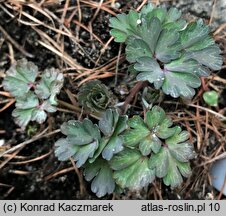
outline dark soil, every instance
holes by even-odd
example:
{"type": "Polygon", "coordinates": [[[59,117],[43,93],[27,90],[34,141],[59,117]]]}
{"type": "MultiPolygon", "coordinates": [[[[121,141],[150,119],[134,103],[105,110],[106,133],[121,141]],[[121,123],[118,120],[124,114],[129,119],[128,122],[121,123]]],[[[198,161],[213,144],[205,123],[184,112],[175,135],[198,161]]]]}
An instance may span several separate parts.
{"type": "MultiPolygon", "coordinates": [[[[72,167],[71,162],[59,162],[54,155],[53,150],[54,143],[61,135],[57,135],[42,139],[34,142],[21,149],[19,153],[0,169],[0,199],[97,199],[95,195],[90,191],[90,184],[84,181],[83,183],[86,190],[85,194],[81,197],[80,190],[80,183],[76,173],[72,171],[54,177],[52,173],[72,167]],[[23,161],[36,158],[48,153],[48,156],[40,160],[23,164],[19,163],[23,161]],[[2,187],[1,183],[7,185],[2,187]]],[[[27,52],[32,54],[35,58],[27,58],[36,64],[41,70],[53,66],[63,70],[65,66],[61,59],[52,52],[42,46],[39,42],[42,38],[29,26],[20,24],[17,19],[11,17],[4,11],[0,7],[0,24],[14,40],[24,48],[27,52]]],[[[119,44],[111,42],[103,55],[101,55],[101,50],[103,46],[96,40],[90,37],[90,33],[82,28],[78,31],[76,23],[70,22],[70,29],[78,38],[77,44],[66,36],[63,42],[65,51],[81,65],[86,68],[92,68],[103,65],[118,55],[119,49],[119,44]]],[[[0,135],[0,139],[4,140],[8,147],[12,147],[20,143],[32,138],[32,136],[39,133],[51,123],[52,130],[58,129],[62,123],[70,119],[76,119],[77,115],[70,113],[58,112],[50,116],[46,123],[38,127],[34,122],[29,125],[30,130],[22,131],[15,124],[11,115],[14,106],[12,105],[4,111],[0,113],[0,130],[5,132],[0,135]]],[[[187,179],[182,187],[173,191],[168,187],[164,186],[159,179],[154,182],[155,187],[160,188],[161,194],[163,199],[206,199],[208,193],[218,194],[210,185],[205,185],[205,193],[202,188],[190,190],[188,185],[192,185],[193,181],[200,173],[200,169],[194,171],[194,172],[191,178],[187,179]]],[[[111,14],[101,9],[92,23],[93,33],[96,35],[105,43],[110,39],[108,25],[111,14]]],[[[199,17],[209,21],[212,7],[200,9],[204,4],[200,4],[199,10],[195,12],[193,7],[194,1],[189,1],[188,5],[182,1],[168,1],[167,5],[172,4],[182,9],[185,13],[187,12],[193,17],[199,17]]],[[[110,195],[102,198],[105,199],[155,199],[153,185],[149,185],[151,186],[140,191],[134,192],[127,191],[121,195],[110,195]]],[[[102,80],[111,86],[113,93],[117,96],[119,101],[124,100],[129,91],[131,86],[127,83],[128,77],[119,80],[117,88],[112,84],[113,77],[102,80]],[[124,86],[128,92],[125,95],[120,95],[118,88],[124,86]]],[[[0,88],[2,79],[1,74],[10,67],[9,46],[5,41],[0,48],[0,88]]],[[[94,16],[95,10],[86,4],[82,4],[82,18],[81,23],[87,27],[94,16]]],[[[132,8],[137,8],[143,1],[117,1],[120,5],[120,10],[125,12],[132,8]]],[[[77,85],[80,80],[74,81],[72,77],[67,77],[65,86],[73,93],[77,92],[77,85]]],[[[186,109],[190,112],[195,112],[195,110],[184,106],[176,107],[172,104],[162,104],[167,111],[172,112],[186,109]]],[[[33,15],[47,24],[52,22],[43,15],[39,13],[34,15],[34,11],[29,7],[23,5],[23,10],[33,15]]],[[[47,8],[60,18],[61,14],[60,11],[65,3],[63,0],[61,5],[55,4],[47,8]]],[[[226,90],[224,89],[220,98],[219,105],[221,109],[226,106],[226,90]]],[[[130,114],[139,114],[142,109],[136,106],[127,111],[130,114]]],[[[18,49],[14,49],[14,58],[19,59],[25,56],[18,49]]],[[[127,64],[125,61],[120,65],[119,72],[127,72],[127,64]]],[[[43,27],[43,31],[53,38],[57,36],[54,32],[43,27]]],[[[58,97],[63,100],[69,101],[68,97],[64,91],[58,97]]],[[[220,72],[220,77],[225,78],[225,69],[220,72]]],[[[201,158],[191,164],[194,166],[201,162],[201,158]]],[[[218,140],[213,134],[210,143],[218,140]]],[[[76,5],[76,1],[71,0],[69,5],[76,5]]],[[[66,18],[70,18],[72,11],[66,14],[66,18]]],[[[0,158],[0,163],[3,163],[7,158],[0,158]]],[[[4,96],[0,96],[0,101],[6,99],[4,96]]],[[[73,20],[79,20],[76,14],[73,20]]],[[[4,37],[0,30],[0,39],[4,37]]],[[[113,9],[117,14],[119,9],[113,9]]],[[[225,44],[219,39],[219,43],[225,44]]],[[[122,53],[125,51],[122,46],[122,53]]],[[[208,173],[208,170],[202,171],[208,173]]]]}

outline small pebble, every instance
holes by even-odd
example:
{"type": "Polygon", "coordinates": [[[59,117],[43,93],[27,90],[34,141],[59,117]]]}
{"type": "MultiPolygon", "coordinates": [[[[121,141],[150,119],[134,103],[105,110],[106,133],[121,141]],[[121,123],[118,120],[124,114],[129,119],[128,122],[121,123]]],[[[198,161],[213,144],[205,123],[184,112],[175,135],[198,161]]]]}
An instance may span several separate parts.
{"type": "Polygon", "coordinates": [[[0,139],[0,146],[3,146],[5,144],[5,140],[4,139],[0,139]]]}

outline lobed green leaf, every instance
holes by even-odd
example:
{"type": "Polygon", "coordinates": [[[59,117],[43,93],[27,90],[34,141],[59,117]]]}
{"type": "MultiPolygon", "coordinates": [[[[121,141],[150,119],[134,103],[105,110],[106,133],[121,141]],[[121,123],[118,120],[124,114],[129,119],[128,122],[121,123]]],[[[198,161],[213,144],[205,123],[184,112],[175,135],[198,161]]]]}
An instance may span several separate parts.
{"type": "Polygon", "coordinates": [[[35,92],[39,98],[43,99],[47,99],[49,98],[50,103],[53,105],[57,105],[57,102],[55,97],[60,91],[63,85],[64,79],[64,78],[63,74],[59,72],[60,71],[53,68],[50,69],[46,69],[41,76],[41,79],[37,85],[35,89],[35,92]]]}
{"type": "Polygon", "coordinates": [[[128,130],[123,134],[124,145],[132,147],[137,145],[142,140],[151,133],[144,123],[143,119],[141,117],[137,116],[132,116],[134,117],[129,120],[129,123],[128,123],[131,128],[128,130]]]}
{"type": "Polygon", "coordinates": [[[201,50],[193,51],[186,53],[186,58],[189,58],[194,59],[199,62],[199,64],[203,65],[213,70],[217,70],[221,69],[221,68],[223,61],[222,57],[220,55],[221,52],[219,47],[215,45],[211,45],[213,46],[210,46],[201,50]]]}
{"type": "Polygon", "coordinates": [[[113,173],[107,162],[103,160],[99,159],[94,162],[94,163],[85,165],[84,174],[85,178],[87,181],[91,181],[92,179],[91,188],[92,192],[93,192],[99,197],[106,196],[104,195],[113,193],[115,187],[115,182],[113,178],[113,173]]]}
{"type": "Polygon", "coordinates": [[[162,62],[166,63],[174,59],[177,59],[181,54],[180,50],[181,48],[180,44],[178,42],[179,37],[179,33],[176,30],[172,29],[168,30],[164,29],[161,33],[156,47],[155,54],[156,58],[162,62]]]}
{"type": "Polygon", "coordinates": [[[159,36],[162,30],[161,23],[159,19],[155,17],[153,17],[153,18],[145,20],[142,20],[142,24],[137,28],[139,32],[138,34],[141,39],[149,46],[151,52],[153,56],[155,52],[155,50],[159,36]]]}
{"type": "Polygon", "coordinates": [[[70,156],[71,157],[76,161],[77,161],[76,166],[81,167],[89,158],[93,158],[95,151],[98,149],[100,140],[100,132],[97,126],[92,123],[89,119],[86,119],[82,122],[72,120],[65,123],[61,126],[61,132],[67,136],[64,140],[61,139],[56,142],[56,148],[55,153],[59,160],[68,160],[70,156]]]}
{"type": "Polygon", "coordinates": [[[102,117],[99,122],[99,127],[102,132],[105,136],[110,137],[113,133],[118,122],[119,118],[119,113],[115,110],[111,109],[107,109],[104,113],[102,117]]]}
{"type": "Polygon", "coordinates": [[[158,86],[159,85],[161,86],[164,79],[165,79],[164,74],[158,63],[154,60],[150,58],[146,57],[142,57],[142,58],[137,59],[137,63],[134,65],[135,71],[136,69],[139,73],[140,72],[136,77],[138,81],[144,81],[146,80],[150,82],[151,83],[153,83],[158,86]]]}
{"type": "Polygon", "coordinates": [[[153,108],[147,112],[145,116],[145,120],[144,120],[145,122],[148,126],[150,130],[151,130],[155,129],[158,125],[162,123],[162,122],[165,118],[166,116],[164,111],[161,107],[157,106],[153,106],[155,107],[151,107],[153,108]]]}
{"type": "Polygon", "coordinates": [[[210,31],[208,26],[204,24],[202,19],[199,19],[198,21],[188,24],[185,30],[181,32],[181,43],[184,49],[191,47],[193,45],[198,43],[198,42],[202,43],[202,41],[204,41],[207,36],[208,38],[209,31],[210,31]]]}
{"type": "Polygon", "coordinates": [[[49,101],[44,101],[44,102],[40,104],[39,100],[36,95],[32,92],[28,92],[26,96],[27,97],[21,97],[17,99],[16,105],[16,109],[13,111],[12,116],[15,117],[15,121],[22,129],[26,129],[25,128],[30,121],[36,121],[40,124],[44,122],[45,121],[47,116],[46,112],[54,112],[56,111],[55,107],[52,106],[49,101]]]}
{"type": "Polygon", "coordinates": [[[136,60],[142,57],[152,57],[153,55],[153,54],[148,45],[148,44],[141,39],[134,38],[130,38],[127,43],[126,50],[126,57],[128,61],[132,63],[138,61],[136,60]]]}
{"type": "Polygon", "coordinates": [[[144,157],[139,153],[128,149],[125,149],[113,158],[111,162],[111,167],[117,169],[114,173],[113,175],[116,182],[120,187],[124,188],[128,188],[132,190],[136,190],[146,186],[151,183],[154,179],[155,178],[154,171],[149,168],[148,165],[148,159],[144,157]],[[122,166],[118,166],[114,163],[120,164],[116,160],[121,157],[124,159],[126,165],[122,166]],[[137,159],[133,162],[132,164],[132,159],[137,159]]]}
{"type": "Polygon", "coordinates": [[[87,144],[91,142],[95,139],[95,140],[99,140],[100,138],[100,132],[96,124],[95,126],[89,119],[86,119],[82,122],[74,120],[71,120],[67,122],[63,123],[63,124],[61,127],[61,131],[64,135],[68,136],[69,140],[77,145],[82,145],[87,144]]]}
{"type": "Polygon", "coordinates": [[[131,10],[128,15],[124,14],[120,14],[110,19],[110,27],[114,28],[110,31],[110,34],[115,38],[115,42],[125,42],[129,36],[137,35],[136,34],[137,31],[136,28],[138,24],[137,21],[139,18],[139,14],[136,12],[132,10],[131,10]]]}
{"type": "Polygon", "coordinates": [[[6,73],[6,77],[4,78],[3,85],[4,89],[8,91],[15,97],[24,97],[29,91],[33,86],[36,78],[38,74],[38,70],[37,66],[33,63],[28,61],[25,59],[21,59],[14,63],[9,69],[6,73]]]}
{"type": "Polygon", "coordinates": [[[117,110],[113,109],[108,109],[103,115],[99,122],[99,127],[102,132],[105,136],[104,146],[101,146],[102,150],[102,157],[107,160],[110,160],[113,156],[115,154],[123,150],[123,138],[120,134],[127,128],[127,121],[128,117],[126,116],[119,116],[119,114],[117,110]]]}
{"type": "Polygon", "coordinates": [[[165,94],[170,95],[175,98],[182,96],[186,98],[191,98],[193,95],[194,97],[195,92],[194,88],[196,88],[200,86],[201,82],[199,78],[195,75],[190,73],[174,72],[173,72],[170,71],[165,73],[165,78],[164,82],[162,86],[162,89],[165,94]]]}

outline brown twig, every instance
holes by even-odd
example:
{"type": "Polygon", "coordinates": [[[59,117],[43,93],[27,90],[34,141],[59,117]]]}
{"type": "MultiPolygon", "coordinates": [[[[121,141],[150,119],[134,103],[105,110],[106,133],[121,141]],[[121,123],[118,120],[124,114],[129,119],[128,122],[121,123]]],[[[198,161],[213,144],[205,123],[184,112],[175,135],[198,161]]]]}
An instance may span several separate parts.
{"type": "Polygon", "coordinates": [[[9,170],[9,173],[20,175],[30,175],[31,173],[32,172],[21,170],[9,170]]]}
{"type": "Polygon", "coordinates": [[[197,166],[197,167],[201,167],[208,164],[212,163],[217,160],[222,159],[226,157],[226,152],[223,153],[207,161],[205,161],[205,162],[198,165],[197,166]]]}
{"type": "Polygon", "coordinates": [[[100,117],[97,113],[93,113],[85,112],[79,107],[73,105],[61,100],[58,100],[58,103],[70,109],[80,113],[83,112],[85,113],[83,114],[88,114],[93,117],[97,119],[100,119],[100,117]]]}
{"type": "Polygon", "coordinates": [[[74,167],[72,166],[73,167],[66,168],[62,170],[56,172],[52,174],[52,173],[49,175],[45,177],[45,181],[47,181],[51,179],[60,175],[65,174],[69,172],[74,171],[74,167]]]}
{"type": "Polygon", "coordinates": [[[4,187],[9,188],[5,194],[4,193],[4,198],[5,198],[13,191],[15,187],[11,185],[0,183],[0,186],[4,187]]]}
{"type": "Polygon", "coordinates": [[[14,103],[15,103],[15,101],[17,100],[13,99],[11,100],[5,105],[0,109],[0,113],[7,109],[9,107],[14,103]]]}
{"type": "Polygon", "coordinates": [[[32,58],[34,58],[34,55],[28,52],[20,45],[7,33],[1,25],[0,26],[0,30],[3,34],[6,39],[7,40],[17,49],[24,55],[27,57],[32,58]]]}
{"type": "Polygon", "coordinates": [[[213,0],[213,4],[211,13],[209,22],[209,26],[211,24],[213,20],[213,16],[215,11],[216,4],[216,0],[213,0]]]}
{"type": "Polygon", "coordinates": [[[83,178],[80,172],[76,166],[74,161],[71,157],[70,160],[72,164],[76,174],[77,174],[79,180],[80,188],[80,195],[83,196],[84,196],[85,190],[86,192],[84,185],[83,178]]]}
{"type": "Polygon", "coordinates": [[[45,134],[48,129],[47,127],[44,131],[36,136],[32,137],[32,138],[17,145],[1,153],[0,154],[0,159],[3,155],[11,153],[23,147],[40,139],[54,135],[60,132],[60,129],[55,130],[49,133],[45,134]]]}
{"type": "Polygon", "coordinates": [[[43,159],[50,155],[52,152],[52,150],[50,151],[45,154],[29,160],[16,162],[10,162],[10,164],[17,165],[22,165],[38,161],[43,159]]]}

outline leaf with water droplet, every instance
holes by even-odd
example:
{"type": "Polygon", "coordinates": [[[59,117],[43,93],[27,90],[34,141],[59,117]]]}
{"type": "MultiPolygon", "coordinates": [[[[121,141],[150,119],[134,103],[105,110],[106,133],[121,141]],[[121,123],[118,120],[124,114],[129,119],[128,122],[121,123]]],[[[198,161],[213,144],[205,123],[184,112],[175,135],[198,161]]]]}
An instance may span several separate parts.
{"type": "MultiPolygon", "coordinates": [[[[220,49],[209,34],[210,30],[209,26],[204,23],[202,19],[187,24],[185,20],[181,19],[181,12],[174,8],[167,9],[160,6],[155,7],[153,4],[147,4],[141,12],[136,14],[136,19],[131,19],[134,23],[133,27],[131,27],[131,32],[127,34],[123,41],[126,42],[126,54],[127,60],[133,63],[133,75],[136,74],[137,81],[148,81],[154,84],[155,89],[162,89],[165,94],[170,95],[175,98],[179,97],[188,98],[193,97],[195,93],[194,89],[200,87],[200,76],[207,76],[211,73],[209,69],[218,70],[221,68],[223,61],[220,49]],[[139,24],[136,24],[137,20],[139,20],[139,24]]],[[[117,26],[121,29],[124,25],[130,23],[130,16],[123,14],[122,16],[118,15],[121,19],[117,19],[117,26]]],[[[113,26],[113,31],[117,31],[113,26]]]]}
{"type": "Polygon", "coordinates": [[[125,146],[130,147],[139,147],[140,152],[141,150],[142,155],[146,156],[150,154],[152,152],[157,153],[161,147],[162,143],[161,139],[165,139],[171,136],[175,133],[176,128],[174,127],[170,127],[172,126],[172,122],[170,118],[166,116],[164,110],[158,106],[154,106],[151,110],[148,110],[143,121],[142,117],[136,116],[129,120],[129,124],[130,128],[123,134],[124,144],[125,146]]]}
{"type": "Polygon", "coordinates": [[[110,161],[110,165],[113,170],[115,170],[113,175],[116,182],[120,187],[124,188],[128,188],[132,190],[137,190],[150,184],[154,179],[155,178],[154,171],[148,167],[148,158],[145,157],[141,155],[138,151],[127,148],[126,149],[122,151],[113,157],[114,158],[110,161]]]}
{"type": "Polygon", "coordinates": [[[175,133],[170,137],[166,141],[166,145],[162,147],[158,153],[151,156],[149,162],[149,166],[151,169],[155,169],[155,173],[157,177],[162,178],[164,182],[167,186],[176,187],[180,185],[183,181],[182,176],[187,177],[191,174],[191,168],[190,170],[189,160],[195,157],[192,144],[187,141],[188,137],[188,132],[182,131],[180,127],[176,127],[175,133]]]}
{"type": "Polygon", "coordinates": [[[62,139],[58,140],[55,144],[56,148],[55,153],[59,160],[66,160],[70,158],[68,157],[71,157],[76,161],[77,161],[76,166],[81,167],[88,159],[93,157],[95,152],[98,148],[101,137],[100,132],[97,126],[92,123],[89,119],[85,119],[83,122],[77,121],[72,120],[65,123],[61,126],[61,132],[67,136],[62,142],[62,139]],[[69,154],[71,156],[67,157],[69,154]]]}
{"type": "Polygon", "coordinates": [[[127,128],[127,121],[128,117],[124,115],[125,116],[120,116],[117,110],[113,109],[108,109],[103,115],[102,119],[100,119],[99,123],[99,127],[105,136],[105,144],[104,148],[100,146],[103,150],[102,153],[102,157],[107,160],[109,160],[114,156],[112,155],[116,154],[122,150],[123,150],[123,139],[120,134],[127,128]]]}
{"type": "Polygon", "coordinates": [[[134,66],[135,70],[139,72],[139,73],[137,76],[137,80],[142,81],[146,81],[146,80],[150,82],[150,83],[154,83],[154,84],[159,82],[164,78],[164,74],[162,70],[156,60],[151,59],[153,58],[147,57],[142,57],[138,59],[137,58],[137,62],[134,66]]]}
{"type": "Polygon", "coordinates": [[[194,88],[196,88],[200,86],[201,82],[198,76],[190,73],[187,73],[173,72],[170,71],[165,74],[165,80],[162,86],[162,89],[165,94],[170,95],[175,98],[182,96],[186,98],[190,98],[194,96],[195,92],[194,88]]]}

